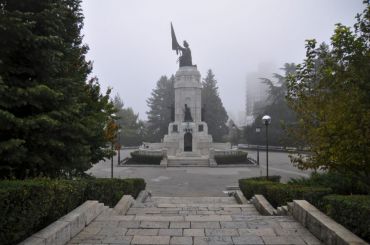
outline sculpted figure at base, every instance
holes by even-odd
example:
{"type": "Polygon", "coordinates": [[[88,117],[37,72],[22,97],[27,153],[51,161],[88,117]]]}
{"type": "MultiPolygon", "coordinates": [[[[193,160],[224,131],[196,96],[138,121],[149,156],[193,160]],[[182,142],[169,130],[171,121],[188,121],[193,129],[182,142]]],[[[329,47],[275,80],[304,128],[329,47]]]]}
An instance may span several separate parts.
{"type": "Polygon", "coordinates": [[[193,122],[193,119],[192,118],[190,108],[186,105],[188,104],[185,104],[184,115],[184,122],[193,122]]]}

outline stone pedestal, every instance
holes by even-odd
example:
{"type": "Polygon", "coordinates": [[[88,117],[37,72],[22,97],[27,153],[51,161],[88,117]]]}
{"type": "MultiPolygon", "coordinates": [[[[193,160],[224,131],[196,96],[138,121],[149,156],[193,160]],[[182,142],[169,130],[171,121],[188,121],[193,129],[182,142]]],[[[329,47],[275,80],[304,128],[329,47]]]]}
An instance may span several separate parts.
{"type": "Polygon", "coordinates": [[[168,134],[164,136],[163,147],[167,149],[169,156],[177,156],[182,157],[186,156],[191,157],[209,156],[209,150],[212,144],[212,136],[208,134],[208,128],[206,123],[201,121],[201,110],[202,112],[201,93],[202,88],[201,79],[201,75],[195,66],[188,66],[186,67],[180,67],[176,74],[174,87],[175,89],[175,121],[169,124],[168,130],[168,134]],[[192,119],[192,121],[185,121],[185,105],[189,108],[192,119]]]}

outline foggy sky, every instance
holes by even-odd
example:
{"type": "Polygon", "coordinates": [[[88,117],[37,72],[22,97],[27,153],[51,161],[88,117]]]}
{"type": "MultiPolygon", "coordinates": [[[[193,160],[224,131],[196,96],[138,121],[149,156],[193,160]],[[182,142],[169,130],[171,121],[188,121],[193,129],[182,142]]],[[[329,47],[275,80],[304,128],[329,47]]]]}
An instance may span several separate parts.
{"type": "Polygon", "coordinates": [[[178,68],[176,53],[171,50],[170,21],[173,23],[178,41],[187,40],[192,51],[193,64],[197,64],[203,78],[208,69],[212,68],[218,82],[220,96],[227,111],[236,115],[245,110],[245,82],[248,73],[256,71],[260,63],[269,62],[281,68],[285,62],[301,63],[305,55],[304,40],[314,38],[319,42],[329,42],[336,23],[354,26],[356,13],[362,12],[363,7],[362,0],[203,0],[188,0],[184,1],[172,0],[103,0],[83,0],[82,8],[85,17],[83,30],[84,42],[91,47],[87,57],[94,63],[93,75],[97,75],[104,90],[109,86],[113,88],[113,94],[119,93],[126,107],[132,107],[142,119],[146,119],[147,106],[146,101],[160,76],[174,74],[178,68]]]}

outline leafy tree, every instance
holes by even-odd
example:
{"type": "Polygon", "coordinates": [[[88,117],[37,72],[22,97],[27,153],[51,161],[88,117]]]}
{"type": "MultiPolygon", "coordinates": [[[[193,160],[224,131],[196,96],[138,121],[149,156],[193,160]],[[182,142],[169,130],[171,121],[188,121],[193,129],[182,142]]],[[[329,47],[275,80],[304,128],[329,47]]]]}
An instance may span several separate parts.
{"type": "Polygon", "coordinates": [[[310,146],[312,154],[305,158],[299,156],[292,159],[300,168],[327,169],[352,174],[353,177],[361,179],[365,183],[370,186],[370,69],[370,4],[367,0],[362,14],[357,15],[357,21],[353,31],[348,27],[337,23],[330,46],[323,44],[316,48],[316,40],[307,41],[306,50],[306,60],[299,66],[296,74],[290,77],[288,84],[288,96],[289,104],[298,115],[298,125],[292,133],[310,146]]]}
{"type": "Polygon", "coordinates": [[[226,111],[219,96],[217,82],[213,73],[211,69],[209,69],[206,78],[205,77],[202,83],[203,85],[202,94],[202,102],[205,108],[204,119],[208,126],[208,131],[213,137],[213,141],[223,141],[224,137],[228,132],[228,128],[226,124],[228,119],[228,116],[226,111]]]}
{"type": "Polygon", "coordinates": [[[82,44],[82,37],[80,33],[83,25],[83,17],[80,5],[80,0],[25,0],[23,1],[2,1],[0,8],[0,156],[0,177],[13,177],[22,178],[43,175],[54,177],[64,175],[79,174],[91,167],[91,165],[109,154],[105,149],[106,141],[104,137],[104,129],[110,115],[113,111],[113,107],[109,100],[109,90],[106,95],[101,94],[99,83],[95,77],[86,83],[88,74],[92,71],[91,63],[86,61],[85,57],[88,47],[82,44]]]}
{"type": "Polygon", "coordinates": [[[133,109],[129,107],[124,109],[124,105],[118,94],[114,97],[114,104],[117,111],[117,118],[118,116],[117,123],[121,129],[120,138],[120,144],[126,146],[137,146],[142,144],[144,135],[144,123],[138,119],[139,115],[134,113],[133,109]]]}
{"type": "Polygon", "coordinates": [[[148,134],[146,138],[151,141],[160,141],[164,135],[168,133],[168,126],[171,121],[171,109],[174,105],[174,83],[175,79],[173,75],[169,80],[166,76],[162,76],[157,83],[156,88],[152,90],[151,97],[147,100],[147,104],[150,110],[147,112],[148,118],[148,134]]]}
{"type": "Polygon", "coordinates": [[[273,76],[275,80],[265,78],[261,78],[262,81],[268,85],[268,93],[267,104],[256,118],[253,124],[244,128],[244,135],[248,143],[257,144],[265,144],[265,127],[262,123],[262,117],[266,114],[271,116],[272,122],[269,126],[269,143],[272,145],[295,145],[298,143],[288,136],[287,128],[296,123],[296,118],[294,112],[289,108],[285,97],[287,93],[287,77],[295,73],[296,67],[295,63],[286,63],[282,69],[284,71],[284,75],[275,73],[273,76]],[[261,127],[261,133],[258,135],[255,131],[255,127],[261,127]]]}

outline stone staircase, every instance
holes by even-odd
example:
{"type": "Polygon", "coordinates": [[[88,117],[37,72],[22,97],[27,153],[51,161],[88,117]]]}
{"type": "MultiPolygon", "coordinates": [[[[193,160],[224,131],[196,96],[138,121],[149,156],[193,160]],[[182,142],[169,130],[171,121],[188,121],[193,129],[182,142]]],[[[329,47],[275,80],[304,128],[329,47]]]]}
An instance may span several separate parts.
{"type": "Polygon", "coordinates": [[[208,167],[209,165],[209,158],[207,157],[197,156],[193,156],[189,157],[189,156],[184,157],[178,156],[174,157],[170,156],[168,158],[167,166],[170,167],[190,167],[188,166],[197,167],[208,167]]]}
{"type": "Polygon", "coordinates": [[[261,216],[252,204],[238,205],[233,197],[149,197],[143,202],[135,202],[124,215],[118,215],[116,210],[108,208],[88,226],[68,243],[70,244],[321,244],[316,238],[290,216],[261,216]]]}

